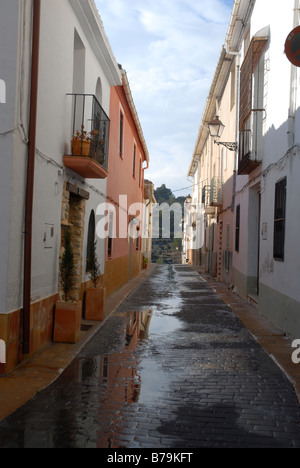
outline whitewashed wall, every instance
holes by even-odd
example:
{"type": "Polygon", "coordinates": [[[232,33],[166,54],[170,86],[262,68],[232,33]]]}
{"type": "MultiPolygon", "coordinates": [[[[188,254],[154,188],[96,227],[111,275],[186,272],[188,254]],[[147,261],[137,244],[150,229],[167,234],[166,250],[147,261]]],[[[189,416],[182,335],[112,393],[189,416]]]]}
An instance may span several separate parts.
{"type": "MultiPolygon", "coordinates": [[[[90,1],[83,3],[85,11],[89,13],[89,22],[82,15],[81,0],[42,0],[38,103],[37,148],[35,171],[33,232],[32,285],[32,301],[57,293],[58,283],[59,257],[61,222],[61,205],[64,180],[75,183],[91,194],[86,204],[86,211],[83,265],[85,265],[85,257],[88,223],[91,210],[96,210],[98,204],[106,200],[106,180],[85,180],[63,167],[63,155],[70,152],[72,98],[66,95],[73,92],[73,76],[74,34],[76,30],[85,48],[86,56],[84,93],[95,94],[97,82],[100,77],[102,88],[102,106],[109,115],[110,93],[110,86],[121,84],[121,76],[111,50],[106,47],[106,36],[102,38],[90,1]],[[46,224],[54,225],[54,240],[51,248],[45,248],[44,237],[46,224]],[[81,10],[81,17],[76,15],[81,10]]],[[[0,277],[0,312],[5,313],[20,308],[22,303],[23,227],[27,148],[19,131],[13,140],[11,135],[6,138],[7,154],[13,154],[14,158],[6,157],[1,172],[1,181],[5,170],[7,186],[0,185],[0,194],[5,203],[1,203],[5,228],[0,230],[0,258],[1,262],[0,277]]],[[[1,2],[0,29],[0,43],[7,29],[12,38],[5,52],[5,58],[10,53],[10,68],[2,78],[9,82],[7,110],[4,117],[0,114],[0,130],[14,127],[19,120],[19,107],[21,102],[25,130],[29,131],[25,115],[28,108],[29,90],[28,74],[30,70],[31,1],[12,0],[1,2]],[[2,15],[2,2],[8,11],[2,15]],[[25,72],[25,80],[22,81],[21,67],[25,72]],[[18,86],[22,86],[22,94],[18,94],[18,86]],[[7,24],[2,28],[1,19],[7,24]],[[12,24],[8,23],[7,14],[12,24]]],[[[98,242],[98,255],[103,274],[104,268],[104,242],[98,242]]],[[[4,157],[2,149],[4,141],[0,141],[1,147],[0,158],[4,157]]],[[[87,279],[83,268],[83,282],[87,279]]]]}

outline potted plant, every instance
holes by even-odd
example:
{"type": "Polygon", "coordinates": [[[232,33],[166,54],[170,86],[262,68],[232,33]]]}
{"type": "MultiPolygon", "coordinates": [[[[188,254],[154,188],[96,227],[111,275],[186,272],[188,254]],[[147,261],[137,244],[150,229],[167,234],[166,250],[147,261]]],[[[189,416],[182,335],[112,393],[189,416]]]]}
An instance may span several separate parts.
{"type": "Polygon", "coordinates": [[[78,129],[76,132],[72,137],[71,144],[72,151],[72,155],[77,156],[89,156],[90,154],[91,140],[96,138],[96,136],[98,133],[97,129],[91,132],[87,132],[84,128],[84,124],[83,126],[82,124],[80,132],[78,129]]]}
{"type": "Polygon", "coordinates": [[[105,298],[105,288],[100,287],[99,283],[100,275],[101,275],[100,266],[98,262],[96,250],[97,244],[96,239],[92,244],[89,250],[88,267],[91,283],[91,287],[87,288],[86,292],[85,301],[85,319],[93,321],[100,321],[104,320],[105,316],[104,306],[105,298]]]}
{"type": "Polygon", "coordinates": [[[63,299],[57,302],[55,313],[53,341],[59,343],[69,343],[76,344],[80,339],[81,324],[82,314],[82,301],[75,301],[69,296],[73,286],[75,266],[74,265],[74,258],[71,240],[71,230],[66,230],[64,234],[64,252],[61,260],[60,269],[60,279],[63,292],[63,299]]]}
{"type": "Polygon", "coordinates": [[[147,269],[148,265],[148,257],[147,259],[144,255],[143,258],[143,269],[147,269]]]}

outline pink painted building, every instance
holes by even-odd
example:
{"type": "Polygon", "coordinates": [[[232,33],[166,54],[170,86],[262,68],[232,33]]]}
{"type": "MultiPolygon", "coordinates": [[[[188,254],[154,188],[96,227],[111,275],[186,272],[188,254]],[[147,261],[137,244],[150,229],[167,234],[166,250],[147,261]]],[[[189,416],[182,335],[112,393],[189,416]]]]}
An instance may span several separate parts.
{"type": "Polygon", "coordinates": [[[143,232],[143,214],[135,204],[143,204],[144,190],[144,172],[149,166],[149,155],[130,89],[126,72],[122,70],[122,86],[111,87],[110,112],[110,133],[107,187],[107,201],[109,208],[107,218],[107,228],[108,235],[106,241],[104,284],[108,295],[126,283],[141,270],[143,261],[141,232],[143,232]]]}

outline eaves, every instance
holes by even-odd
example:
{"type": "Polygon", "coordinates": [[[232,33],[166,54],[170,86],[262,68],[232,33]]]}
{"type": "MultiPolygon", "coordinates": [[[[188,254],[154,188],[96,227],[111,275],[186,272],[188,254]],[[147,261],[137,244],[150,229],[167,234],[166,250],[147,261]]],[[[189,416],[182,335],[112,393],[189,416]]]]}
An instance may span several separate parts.
{"type": "Polygon", "coordinates": [[[115,57],[104,29],[104,27],[96,6],[94,0],[68,0],[85,34],[89,44],[101,66],[109,82],[110,86],[118,86],[122,84],[122,77],[115,57]]]}

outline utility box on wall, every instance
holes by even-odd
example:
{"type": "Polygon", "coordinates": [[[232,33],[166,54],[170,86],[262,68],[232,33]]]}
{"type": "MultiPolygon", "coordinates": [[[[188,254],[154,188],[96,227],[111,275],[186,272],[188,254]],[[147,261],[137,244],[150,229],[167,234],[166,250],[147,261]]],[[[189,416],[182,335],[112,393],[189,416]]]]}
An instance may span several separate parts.
{"type": "Polygon", "coordinates": [[[45,224],[44,235],[44,248],[49,249],[55,248],[54,247],[54,236],[55,232],[54,225],[52,224],[45,224]]]}

